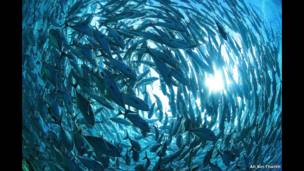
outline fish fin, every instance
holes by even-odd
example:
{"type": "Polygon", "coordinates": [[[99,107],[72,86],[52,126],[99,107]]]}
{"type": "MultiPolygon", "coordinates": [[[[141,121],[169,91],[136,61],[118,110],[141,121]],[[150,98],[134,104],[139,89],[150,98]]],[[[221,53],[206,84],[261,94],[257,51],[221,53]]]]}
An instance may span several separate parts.
{"type": "Polygon", "coordinates": [[[117,116],[124,115],[125,117],[125,113],[124,113],[120,111],[120,112],[113,117],[111,118],[119,117],[117,116]]]}
{"type": "Polygon", "coordinates": [[[144,156],[143,160],[147,159],[145,160],[149,160],[148,155],[147,157],[147,152],[145,152],[145,158],[144,156]]]}
{"type": "Polygon", "coordinates": [[[130,139],[128,132],[126,130],[126,136],[122,139],[127,140],[125,139],[130,139]]]}
{"type": "Polygon", "coordinates": [[[63,115],[62,113],[59,120],[60,121],[58,121],[61,128],[63,129],[62,125],[63,115]]]}

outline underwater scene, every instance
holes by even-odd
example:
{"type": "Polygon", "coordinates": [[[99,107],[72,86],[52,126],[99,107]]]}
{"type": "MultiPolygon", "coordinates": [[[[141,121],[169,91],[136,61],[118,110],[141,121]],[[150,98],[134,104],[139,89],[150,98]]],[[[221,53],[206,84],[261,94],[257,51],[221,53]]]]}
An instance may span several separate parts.
{"type": "Polygon", "coordinates": [[[282,49],[282,24],[281,17],[282,9],[281,0],[22,0],[22,171],[224,171],[271,170],[282,170],[282,49]]]}

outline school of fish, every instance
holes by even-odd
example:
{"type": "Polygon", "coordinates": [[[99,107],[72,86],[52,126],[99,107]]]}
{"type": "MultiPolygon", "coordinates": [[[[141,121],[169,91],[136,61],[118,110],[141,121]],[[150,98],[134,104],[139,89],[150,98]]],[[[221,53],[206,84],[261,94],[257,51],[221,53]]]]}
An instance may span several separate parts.
{"type": "Polygon", "coordinates": [[[221,171],[250,170],[252,164],[266,164],[273,165],[282,163],[281,142],[282,84],[281,67],[279,63],[280,37],[273,29],[265,24],[254,8],[242,0],[79,0],[22,0],[22,171],[77,171],[85,170],[100,171],[104,170],[141,171],[221,171]],[[205,81],[218,74],[222,79],[208,86],[205,81]],[[221,84],[222,88],[216,89],[221,84]]]}

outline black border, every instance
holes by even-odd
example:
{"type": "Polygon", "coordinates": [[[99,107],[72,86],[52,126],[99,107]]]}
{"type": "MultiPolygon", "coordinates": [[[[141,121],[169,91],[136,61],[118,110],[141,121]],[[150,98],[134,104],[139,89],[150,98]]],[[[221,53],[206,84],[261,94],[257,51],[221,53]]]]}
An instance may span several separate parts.
{"type": "Polygon", "coordinates": [[[301,71],[304,67],[301,59],[303,55],[302,50],[304,49],[302,41],[303,41],[303,14],[303,6],[299,3],[297,4],[287,0],[283,0],[282,6],[283,10],[282,23],[283,23],[282,32],[283,43],[282,60],[283,70],[282,81],[283,89],[282,93],[283,97],[283,104],[282,127],[283,133],[282,137],[283,141],[283,170],[303,170],[303,162],[302,151],[303,143],[299,142],[303,139],[303,134],[301,128],[303,124],[303,106],[302,101],[303,96],[300,91],[303,89],[302,82],[303,77],[301,71]]]}
{"type": "Polygon", "coordinates": [[[21,74],[22,70],[21,66],[22,48],[22,40],[22,1],[15,0],[2,2],[0,13],[1,19],[0,33],[1,33],[0,45],[1,49],[1,61],[0,66],[1,84],[0,82],[1,98],[1,118],[0,122],[1,128],[1,148],[2,146],[1,155],[1,164],[2,170],[22,170],[22,130],[22,94],[21,89],[22,83],[21,74]]]}

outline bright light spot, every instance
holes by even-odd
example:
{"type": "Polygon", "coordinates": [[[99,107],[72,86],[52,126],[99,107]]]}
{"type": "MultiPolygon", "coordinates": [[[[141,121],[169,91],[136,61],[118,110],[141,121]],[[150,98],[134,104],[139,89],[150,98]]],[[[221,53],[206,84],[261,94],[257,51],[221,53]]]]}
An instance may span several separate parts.
{"type": "Polygon", "coordinates": [[[162,124],[159,120],[155,122],[155,126],[158,128],[161,127],[162,124]]]}
{"type": "Polygon", "coordinates": [[[201,106],[201,102],[200,98],[197,98],[196,101],[197,106],[201,106]]]}
{"type": "Polygon", "coordinates": [[[206,118],[208,122],[211,122],[211,116],[207,116],[206,118]]]}
{"type": "Polygon", "coordinates": [[[177,94],[177,88],[178,87],[174,86],[173,87],[174,94],[177,94]]]}
{"type": "Polygon", "coordinates": [[[234,66],[233,69],[233,79],[234,79],[237,84],[239,80],[239,78],[237,66],[234,66]]]}
{"type": "Polygon", "coordinates": [[[204,110],[201,114],[201,118],[204,118],[206,113],[206,109],[204,109],[204,110]]]}
{"type": "Polygon", "coordinates": [[[220,71],[216,70],[215,71],[214,75],[211,75],[207,74],[205,79],[205,83],[210,92],[220,92],[225,90],[224,81],[223,77],[220,71]]]}
{"type": "Polygon", "coordinates": [[[90,25],[93,26],[97,27],[98,29],[99,27],[99,23],[100,17],[96,16],[94,16],[91,21],[90,25]]]}
{"type": "Polygon", "coordinates": [[[237,101],[240,106],[241,102],[242,98],[239,96],[237,96],[237,101]]]}
{"type": "Polygon", "coordinates": [[[238,125],[238,121],[237,116],[234,121],[234,126],[236,127],[238,125]]]}
{"type": "Polygon", "coordinates": [[[227,86],[230,86],[231,82],[232,83],[230,79],[229,80],[228,71],[227,70],[229,69],[225,68],[223,69],[225,81],[227,86]]]}
{"type": "Polygon", "coordinates": [[[225,45],[221,46],[221,54],[224,59],[225,63],[226,62],[229,66],[230,62],[227,50],[225,45]]]}
{"type": "Polygon", "coordinates": [[[216,128],[217,128],[218,130],[220,121],[219,112],[217,115],[217,119],[215,127],[216,128]]]}
{"type": "Polygon", "coordinates": [[[242,41],[242,37],[240,33],[234,32],[229,33],[231,34],[234,39],[236,44],[241,48],[241,53],[243,53],[242,41]]]}
{"type": "Polygon", "coordinates": [[[188,56],[186,55],[184,50],[179,50],[183,57],[184,56],[188,56]]]}
{"type": "Polygon", "coordinates": [[[222,44],[221,43],[220,37],[217,35],[216,34],[215,39],[218,45],[222,44]]]}
{"type": "Polygon", "coordinates": [[[147,46],[150,48],[157,48],[156,44],[152,41],[151,40],[147,40],[147,46]]]}
{"type": "Polygon", "coordinates": [[[144,65],[142,63],[139,67],[139,70],[142,74],[144,71],[144,65]]]}

